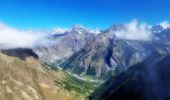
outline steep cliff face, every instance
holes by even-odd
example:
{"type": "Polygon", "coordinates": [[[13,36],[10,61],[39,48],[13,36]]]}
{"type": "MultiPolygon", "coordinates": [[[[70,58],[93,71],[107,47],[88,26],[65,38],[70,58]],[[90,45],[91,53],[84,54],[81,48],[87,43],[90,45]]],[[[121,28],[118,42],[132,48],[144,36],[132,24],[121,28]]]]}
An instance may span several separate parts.
{"type": "MultiPolygon", "coordinates": [[[[98,40],[96,39],[92,41],[85,45],[85,47],[74,54],[62,64],[60,65],[64,67],[63,68],[67,70],[67,69],[74,72],[75,73],[81,74],[83,72],[87,73],[91,75],[98,76],[100,76],[100,72],[95,72],[98,70],[96,69],[100,69],[97,71],[101,71],[99,70],[102,69],[102,66],[107,66],[104,59],[102,59],[102,58],[107,55],[106,54],[107,51],[106,51],[108,47],[108,45],[107,45],[109,41],[105,40],[107,41],[103,41],[95,42],[98,40]]],[[[106,69],[105,69],[106,71],[108,70],[106,69]]]]}

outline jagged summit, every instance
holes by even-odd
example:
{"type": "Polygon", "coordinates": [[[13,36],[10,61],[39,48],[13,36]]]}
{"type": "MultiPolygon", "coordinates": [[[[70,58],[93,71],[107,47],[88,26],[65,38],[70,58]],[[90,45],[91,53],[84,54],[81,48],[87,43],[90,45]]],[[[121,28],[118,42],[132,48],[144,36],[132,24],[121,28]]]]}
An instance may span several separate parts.
{"type": "Polygon", "coordinates": [[[84,29],[86,28],[82,25],[80,24],[76,24],[72,26],[72,29],[84,29]]]}
{"type": "Polygon", "coordinates": [[[74,34],[86,34],[90,32],[83,26],[81,25],[73,25],[71,29],[70,28],[69,33],[74,34]]]}

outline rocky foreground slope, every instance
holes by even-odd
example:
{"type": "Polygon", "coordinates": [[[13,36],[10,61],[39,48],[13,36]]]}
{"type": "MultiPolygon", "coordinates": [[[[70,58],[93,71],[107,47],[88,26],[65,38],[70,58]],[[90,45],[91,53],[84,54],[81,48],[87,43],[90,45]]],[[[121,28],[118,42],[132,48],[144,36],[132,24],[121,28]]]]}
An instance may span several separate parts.
{"type": "Polygon", "coordinates": [[[91,83],[80,80],[68,75],[68,74],[51,67],[40,61],[37,55],[29,49],[17,49],[13,50],[4,50],[0,51],[0,99],[3,100],[77,100],[85,99],[88,94],[93,91],[94,86],[91,83]]]}

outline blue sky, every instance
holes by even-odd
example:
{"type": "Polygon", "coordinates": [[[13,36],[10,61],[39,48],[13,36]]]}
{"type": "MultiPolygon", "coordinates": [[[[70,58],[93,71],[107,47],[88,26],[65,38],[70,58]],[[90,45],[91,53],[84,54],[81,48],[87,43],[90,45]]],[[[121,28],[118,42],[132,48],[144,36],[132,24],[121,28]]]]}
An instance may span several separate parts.
{"type": "Polygon", "coordinates": [[[142,22],[146,22],[150,24],[156,24],[160,22],[165,20],[170,21],[170,0],[0,0],[0,22],[5,23],[11,26],[22,29],[43,29],[43,28],[47,29],[55,27],[66,27],[64,28],[70,27],[75,24],[81,24],[87,27],[94,28],[99,28],[104,29],[112,25],[112,24],[121,23],[125,23],[131,21],[132,19],[136,19],[142,22]]]}

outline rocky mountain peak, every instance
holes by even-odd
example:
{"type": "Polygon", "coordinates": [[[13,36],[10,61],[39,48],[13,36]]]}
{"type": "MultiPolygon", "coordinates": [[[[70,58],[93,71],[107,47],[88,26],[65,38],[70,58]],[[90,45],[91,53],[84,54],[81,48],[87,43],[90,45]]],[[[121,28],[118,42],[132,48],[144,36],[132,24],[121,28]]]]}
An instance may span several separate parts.
{"type": "Polygon", "coordinates": [[[81,33],[79,34],[83,33],[87,31],[84,26],[80,25],[73,25],[70,31],[72,32],[81,33]]]}
{"type": "Polygon", "coordinates": [[[72,29],[84,29],[84,26],[79,24],[76,24],[72,26],[72,29]]]}

